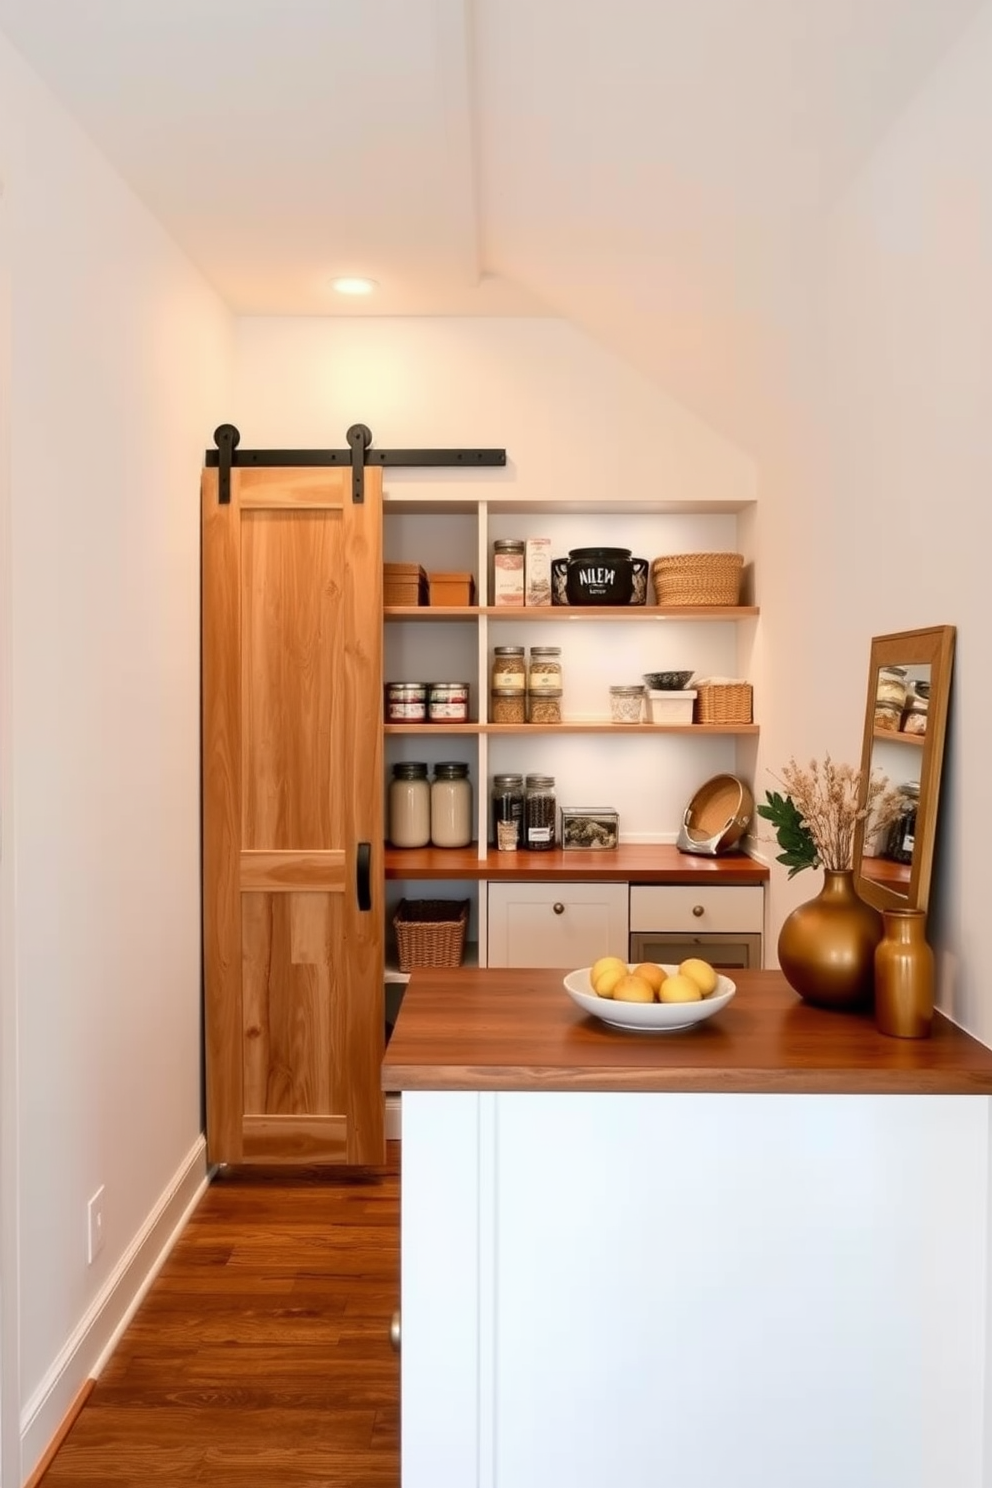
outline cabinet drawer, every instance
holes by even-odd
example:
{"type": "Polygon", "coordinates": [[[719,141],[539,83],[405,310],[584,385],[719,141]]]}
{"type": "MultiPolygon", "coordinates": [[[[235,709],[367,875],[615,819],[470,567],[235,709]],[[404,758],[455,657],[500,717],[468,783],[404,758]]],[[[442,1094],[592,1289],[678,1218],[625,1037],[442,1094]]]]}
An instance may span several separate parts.
{"type": "Polygon", "coordinates": [[[488,965],[493,967],[556,968],[568,969],[591,964],[598,957],[610,954],[626,959],[628,942],[627,885],[623,883],[500,882],[488,885],[488,965]]]}
{"type": "Polygon", "coordinates": [[[630,889],[630,931],[654,931],[763,932],[763,888],[759,886],[672,885],[633,885],[630,889]]]}

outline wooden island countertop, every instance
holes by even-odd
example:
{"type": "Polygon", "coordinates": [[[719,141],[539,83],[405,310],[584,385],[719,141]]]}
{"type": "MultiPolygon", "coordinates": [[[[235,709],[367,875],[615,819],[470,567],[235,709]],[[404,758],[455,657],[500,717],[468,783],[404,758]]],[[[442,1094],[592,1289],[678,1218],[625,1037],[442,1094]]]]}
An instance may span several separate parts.
{"type": "Polygon", "coordinates": [[[869,1094],[992,1094],[992,1051],[937,1013],[930,1039],[895,1039],[879,1034],[870,1015],[825,1011],[802,1002],[778,971],[734,970],[737,994],[723,1012],[692,1028],[670,1034],[625,1032],[586,1015],[571,1001],[561,984],[565,971],[461,968],[413,971],[382,1065],[382,1089],[391,1092],[409,1090],[584,1091],[869,1094]]]}

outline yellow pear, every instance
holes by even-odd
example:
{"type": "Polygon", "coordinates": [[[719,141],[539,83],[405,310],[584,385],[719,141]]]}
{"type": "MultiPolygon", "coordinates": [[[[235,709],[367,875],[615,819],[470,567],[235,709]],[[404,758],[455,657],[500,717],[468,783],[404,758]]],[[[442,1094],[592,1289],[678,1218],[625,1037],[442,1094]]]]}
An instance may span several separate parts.
{"type": "Polygon", "coordinates": [[[649,982],[639,975],[627,974],[620,978],[613,991],[614,1000],[641,1003],[652,1003],[654,999],[654,992],[649,982]]]}
{"type": "Polygon", "coordinates": [[[665,978],[665,974],[661,967],[655,963],[642,962],[635,966],[632,974],[643,977],[652,988],[656,997],[665,978]]]}
{"type": "Polygon", "coordinates": [[[615,994],[615,989],[619,982],[628,975],[625,963],[621,963],[617,965],[608,965],[599,975],[593,984],[593,990],[599,996],[605,998],[613,998],[615,994]]]}
{"type": "Polygon", "coordinates": [[[681,974],[677,974],[666,978],[661,987],[658,999],[663,1003],[688,1002],[702,1000],[703,994],[698,984],[690,977],[681,974]]]}
{"type": "Polygon", "coordinates": [[[679,967],[679,974],[691,978],[699,987],[704,997],[711,995],[716,989],[718,982],[718,975],[714,968],[707,962],[699,958],[690,958],[683,961],[679,967]]]}

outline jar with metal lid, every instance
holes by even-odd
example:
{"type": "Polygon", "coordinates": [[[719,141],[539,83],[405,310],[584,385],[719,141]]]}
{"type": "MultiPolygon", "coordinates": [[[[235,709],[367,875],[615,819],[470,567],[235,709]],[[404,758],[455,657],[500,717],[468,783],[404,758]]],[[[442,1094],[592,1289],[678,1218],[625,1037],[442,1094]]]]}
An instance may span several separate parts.
{"type": "Polygon", "coordinates": [[[472,838],[472,790],[468,775],[468,766],[465,762],[452,761],[436,763],[430,790],[430,835],[433,845],[442,848],[455,848],[470,845],[472,838]]]}
{"type": "Polygon", "coordinates": [[[418,762],[401,762],[394,765],[388,795],[389,841],[397,848],[411,848],[427,846],[431,839],[431,802],[427,763],[418,762]]]}
{"type": "Polygon", "coordinates": [[[615,723],[641,723],[644,697],[644,686],[615,685],[609,688],[611,721],[615,723]]]}
{"type": "Polygon", "coordinates": [[[556,725],[562,722],[561,700],[562,694],[561,688],[543,687],[531,689],[527,695],[527,722],[533,725],[556,725]]]}
{"type": "Polygon", "coordinates": [[[428,688],[426,683],[396,682],[385,684],[385,718],[387,722],[425,722],[427,717],[427,696],[428,688]]]}
{"type": "Polygon", "coordinates": [[[527,686],[529,691],[544,689],[562,689],[561,647],[533,646],[530,648],[527,686]]]}
{"type": "Polygon", "coordinates": [[[434,682],[429,685],[427,702],[428,718],[429,722],[469,722],[469,682],[434,682]]]}
{"type": "Polygon", "coordinates": [[[493,840],[498,851],[516,851],[521,842],[523,834],[524,802],[523,775],[509,773],[494,775],[491,798],[493,831],[493,840]]]}
{"type": "Polygon", "coordinates": [[[525,692],[527,678],[524,646],[507,645],[494,647],[491,675],[491,687],[495,689],[525,692]]]}
{"type": "Polygon", "coordinates": [[[525,783],[524,821],[524,847],[530,850],[549,850],[555,847],[556,809],[555,782],[553,777],[542,775],[527,775],[525,783]]]}
{"type": "Polygon", "coordinates": [[[490,706],[490,722],[496,724],[522,724],[526,723],[525,696],[524,690],[495,688],[491,691],[490,706]]]}
{"type": "Polygon", "coordinates": [[[518,539],[499,539],[493,543],[493,604],[497,607],[516,607],[524,605],[524,566],[525,542],[518,539]]]}

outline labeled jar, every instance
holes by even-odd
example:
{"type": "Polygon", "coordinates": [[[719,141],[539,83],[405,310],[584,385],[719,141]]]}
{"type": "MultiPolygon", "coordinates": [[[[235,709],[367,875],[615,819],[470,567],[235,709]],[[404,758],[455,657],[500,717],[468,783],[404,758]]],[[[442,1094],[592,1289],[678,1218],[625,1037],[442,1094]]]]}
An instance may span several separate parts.
{"type": "Polygon", "coordinates": [[[553,725],[562,723],[561,699],[562,693],[560,688],[545,687],[531,689],[527,695],[527,719],[530,724],[539,725],[553,725]]]}
{"type": "Polygon", "coordinates": [[[615,685],[609,688],[611,720],[616,723],[641,723],[644,698],[644,686],[615,685]]]}
{"type": "Polygon", "coordinates": [[[456,848],[470,845],[472,838],[472,790],[468,775],[468,765],[463,762],[442,762],[435,765],[434,778],[430,787],[430,837],[434,846],[445,848],[456,848]]]}
{"type": "Polygon", "coordinates": [[[393,846],[401,848],[414,848],[428,845],[431,839],[431,798],[427,764],[418,762],[402,762],[394,765],[388,792],[388,836],[393,846]]]}
{"type": "Polygon", "coordinates": [[[524,780],[521,774],[510,773],[494,775],[491,798],[493,841],[498,851],[516,851],[521,843],[524,827],[524,780]]]}
{"type": "Polygon", "coordinates": [[[919,791],[919,782],[910,781],[903,784],[898,789],[903,799],[899,815],[893,823],[889,835],[886,856],[892,860],[907,865],[912,863],[915,841],[919,791]]]}
{"type": "Polygon", "coordinates": [[[465,682],[437,682],[429,684],[427,702],[427,714],[429,722],[469,722],[469,684],[465,682]]]}
{"type": "Polygon", "coordinates": [[[530,649],[527,682],[528,690],[562,689],[561,647],[532,647],[530,649]]]}
{"type": "Polygon", "coordinates": [[[385,717],[387,722],[425,722],[427,717],[427,701],[428,683],[419,683],[396,682],[385,684],[385,717]]]}
{"type": "Polygon", "coordinates": [[[513,539],[500,539],[493,543],[493,605],[499,607],[524,607],[524,566],[525,544],[523,540],[513,539]]]}
{"type": "Polygon", "coordinates": [[[526,688],[527,677],[524,646],[498,646],[494,648],[491,675],[491,685],[493,689],[517,691],[523,693],[526,688]]]}
{"type": "Polygon", "coordinates": [[[524,819],[524,833],[523,846],[530,850],[548,850],[555,847],[556,802],[554,777],[542,775],[527,775],[525,783],[524,819]]]}
{"type": "Polygon", "coordinates": [[[490,722],[497,724],[522,724],[526,723],[525,694],[523,690],[495,688],[491,693],[490,702],[490,722]]]}

